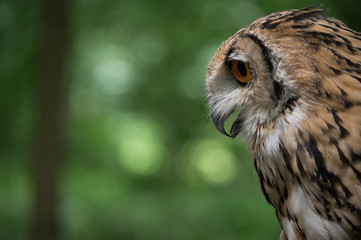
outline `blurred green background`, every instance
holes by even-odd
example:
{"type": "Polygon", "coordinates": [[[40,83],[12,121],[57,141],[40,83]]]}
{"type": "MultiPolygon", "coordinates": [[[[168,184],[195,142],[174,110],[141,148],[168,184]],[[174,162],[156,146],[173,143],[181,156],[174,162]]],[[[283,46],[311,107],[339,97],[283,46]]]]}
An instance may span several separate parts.
{"type": "MultiPolygon", "coordinates": [[[[0,239],[179,239],[279,239],[280,229],[274,211],[266,202],[261,193],[250,157],[241,139],[231,140],[217,132],[210,122],[206,106],[204,83],[205,69],[211,57],[221,43],[239,29],[260,17],[275,11],[312,5],[320,2],[301,0],[284,1],[280,0],[186,0],[182,1],[148,0],[76,0],[72,1],[0,0],[0,107],[0,239]]],[[[321,2],[329,10],[325,15],[339,18],[356,30],[360,30],[360,0],[334,0],[321,2]]]]}

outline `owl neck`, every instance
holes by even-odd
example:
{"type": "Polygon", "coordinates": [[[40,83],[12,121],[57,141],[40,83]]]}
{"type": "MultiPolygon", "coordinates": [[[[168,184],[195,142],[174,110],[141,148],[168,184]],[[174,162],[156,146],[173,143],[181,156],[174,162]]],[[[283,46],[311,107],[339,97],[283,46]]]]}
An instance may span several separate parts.
{"type": "Polygon", "coordinates": [[[290,98],[285,103],[274,108],[272,110],[263,108],[244,109],[242,116],[244,120],[242,134],[248,143],[248,146],[251,153],[260,152],[267,156],[275,156],[273,155],[279,151],[279,144],[281,136],[287,135],[296,128],[305,117],[304,111],[302,111],[304,104],[300,99],[290,98]]]}

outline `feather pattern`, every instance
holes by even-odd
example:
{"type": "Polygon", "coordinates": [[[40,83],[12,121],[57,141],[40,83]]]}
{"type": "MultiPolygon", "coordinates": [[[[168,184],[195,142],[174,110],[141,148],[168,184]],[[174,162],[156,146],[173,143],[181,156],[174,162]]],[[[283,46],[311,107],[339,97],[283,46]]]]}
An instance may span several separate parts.
{"type": "Polygon", "coordinates": [[[303,9],[277,12],[259,19],[239,31],[223,43],[213,57],[207,69],[206,83],[213,122],[221,132],[227,134],[223,127],[224,122],[237,108],[242,108],[231,130],[230,136],[234,137],[240,132],[247,141],[249,150],[254,160],[254,166],[259,178],[260,185],[266,199],[274,207],[283,231],[280,239],[361,239],[361,34],[348,28],[345,24],[335,19],[323,16],[323,10],[312,7],[303,9]],[[244,87],[238,86],[226,63],[232,60],[247,61],[252,67],[252,80],[244,87]]]}

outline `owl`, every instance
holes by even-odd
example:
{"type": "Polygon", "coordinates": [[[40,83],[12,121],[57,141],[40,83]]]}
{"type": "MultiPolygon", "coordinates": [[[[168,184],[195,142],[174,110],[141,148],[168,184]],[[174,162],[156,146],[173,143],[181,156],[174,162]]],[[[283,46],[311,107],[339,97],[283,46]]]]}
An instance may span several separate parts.
{"type": "Polygon", "coordinates": [[[321,239],[334,240],[361,239],[361,34],[349,28],[341,21],[323,16],[324,11],[315,6],[298,10],[280,11],[261,18],[237,32],[227,40],[222,43],[207,67],[206,84],[210,117],[216,128],[225,135],[233,138],[240,134],[245,139],[257,173],[260,187],[268,203],[273,206],[282,229],[280,240],[316,240],[321,239]],[[229,131],[224,129],[225,122],[232,115],[236,117],[229,131]]]}

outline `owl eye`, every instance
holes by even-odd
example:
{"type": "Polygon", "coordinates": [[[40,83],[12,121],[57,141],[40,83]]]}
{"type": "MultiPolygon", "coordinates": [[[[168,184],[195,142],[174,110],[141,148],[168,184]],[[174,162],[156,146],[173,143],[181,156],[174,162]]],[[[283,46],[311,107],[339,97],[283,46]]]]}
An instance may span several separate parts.
{"type": "Polygon", "coordinates": [[[231,63],[231,68],[233,76],[242,84],[248,84],[251,79],[251,73],[249,65],[247,62],[244,62],[236,60],[232,60],[231,63]]]}

